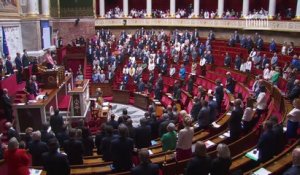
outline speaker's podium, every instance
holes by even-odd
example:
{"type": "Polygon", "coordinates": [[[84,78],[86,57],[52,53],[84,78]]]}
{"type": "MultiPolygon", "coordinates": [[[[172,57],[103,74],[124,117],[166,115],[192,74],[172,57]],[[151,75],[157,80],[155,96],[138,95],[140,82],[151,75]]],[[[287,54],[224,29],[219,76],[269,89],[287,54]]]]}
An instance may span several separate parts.
{"type": "MultiPolygon", "coordinates": [[[[63,76],[64,80],[56,86],[52,88],[48,88],[44,87],[39,93],[35,100],[28,100],[26,94],[22,95],[17,101],[15,100],[13,105],[15,113],[16,121],[16,127],[19,132],[25,132],[26,127],[31,127],[35,130],[40,130],[42,127],[42,123],[48,122],[48,118],[54,111],[54,109],[58,109],[60,103],[63,98],[68,95],[68,87],[72,88],[73,78],[71,74],[66,75],[68,76],[63,76]]],[[[52,77],[55,78],[56,76],[52,77]]],[[[49,79],[52,80],[52,78],[49,79]]]]}
{"type": "Polygon", "coordinates": [[[75,84],[74,88],[69,91],[69,93],[71,96],[71,102],[70,119],[76,119],[85,118],[89,109],[90,105],[89,85],[89,80],[82,80],[84,81],[79,81],[75,82],[75,84]]]}

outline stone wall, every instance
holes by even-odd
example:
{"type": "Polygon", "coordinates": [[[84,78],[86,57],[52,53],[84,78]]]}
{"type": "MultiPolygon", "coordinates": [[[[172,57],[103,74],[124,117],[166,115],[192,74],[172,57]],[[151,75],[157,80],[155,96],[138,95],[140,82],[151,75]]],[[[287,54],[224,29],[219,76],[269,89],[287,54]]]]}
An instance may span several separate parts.
{"type": "Polygon", "coordinates": [[[63,39],[64,46],[65,45],[69,43],[70,43],[77,37],[83,36],[84,38],[88,38],[92,37],[95,33],[95,24],[94,19],[90,19],[86,18],[87,19],[80,19],[79,23],[76,26],[75,24],[75,20],[77,19],[66,19],[54,20],[50,22],[52,25],[53,30],[59,30],[58,36],[61,36],[63,39]]]}

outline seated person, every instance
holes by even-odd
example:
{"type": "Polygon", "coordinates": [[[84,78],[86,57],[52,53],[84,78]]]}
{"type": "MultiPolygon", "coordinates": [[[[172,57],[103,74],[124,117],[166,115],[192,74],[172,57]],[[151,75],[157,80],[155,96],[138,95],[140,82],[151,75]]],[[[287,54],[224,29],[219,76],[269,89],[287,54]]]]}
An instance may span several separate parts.
{"type": "Polygon", "coordinates": [[[84,77],[83,78],[83,74],[80,68],[77,72],[77,77],[76,75],[75,81],[83,81],[84,77]]]}
{"type": "Polygon", "coordinates": [[[95,83],[98,83],[99,81],[100,71],[98,70],[94,70],[92,77],[92,81],[95,83]]]}
{"type": "Polygon", "coordinates": [[[102,69],[99,75],[99,79],[100,83],[104,83],[106,79],[105,74],[103,70],[102,69]]]}

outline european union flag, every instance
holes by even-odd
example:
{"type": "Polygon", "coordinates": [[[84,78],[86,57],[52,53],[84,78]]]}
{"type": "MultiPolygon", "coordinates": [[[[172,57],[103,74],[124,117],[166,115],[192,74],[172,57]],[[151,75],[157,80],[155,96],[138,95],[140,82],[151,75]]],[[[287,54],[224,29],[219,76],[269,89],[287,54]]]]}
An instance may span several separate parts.
{"type": "Polygon", "coordinates": [[[6,39],[6,36],[4,31],[4,27],[2,27],[2,31],[3,43],[3,53],[5,57],[9,55],[9,51],[6,39]]]}

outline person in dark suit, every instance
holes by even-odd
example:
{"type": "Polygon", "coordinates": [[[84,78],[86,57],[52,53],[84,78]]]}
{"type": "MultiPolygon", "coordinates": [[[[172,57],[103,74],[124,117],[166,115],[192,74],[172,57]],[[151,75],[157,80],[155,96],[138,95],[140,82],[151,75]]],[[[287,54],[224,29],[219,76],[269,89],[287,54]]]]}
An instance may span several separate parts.
{"type": "Polygon", "coordinates": [[[160,87],[158,82],[156,82],[154,92],[154,99],[161,100],[162,96],[162,89],[160,87]]]}
{"type": "Polygon", "coordinates": [[[83,155],[86,156],[91,156],[93,155],[94,143],[93,137],[87,132],[85,132],[81,129],[76,129],[76,136],[77,140],[82,142],[83,148],[83,155]]]}
{"type": "Polygon", "coordinates": [[[41,141],[41,133],[40,131],[36,131],[32,133],[32,139],[33,139],[28,145],[28,151],[32,156],[32,165],[35,166],[41,166],[42,164],[42,154],[46,152],[48,152],[48,147],[46,143],[41,141]]]}
{"type": "Polygon", "coordinates": [[[113,135],[113,127],[110,125],[106,125],[105,129],[105,133],[106,133],[101,142],[99,150],[103,157],[101,158],[105,161],[111,161],[112,159],[112,153],[110,148],[111,146],[111,141],[116,138],[116,135],[113,135]]]}
{"type": "Polygon", "coordinates": [[[36,75],[32,75],[30,80],[29,83],[29,92],[30,94],[35,96],[36,98],[37,94],[38,96],[39,90],[38,84],[36,79],[36,75]]]}
{"type": "Polygon", "coordinates": [[[147,126],[147,122],[146,118],[141,118],[140,121],[140,126],[135,129],[135,146],[138,148],[145,148],[151,146],[151,128],[148,124],[147,126]]]}
{"type": "Polygon", "coordinates": [[[89,64],[92,64],[93,60],[94,52],[94,50],[91,45],[89,45],[86,51],[87,60],[89,64]]]}
{"type": "Polygon", "coordinates": [[[298,147],[294,149],[292,153],[293,161],[293,165],[287,170],[282,174],[285,175],[296,175],[300,174],[300,148],[298,147]]]}
{"type": "Polygon", "coordinates": [[[234,94],[235,86],[235,81],[231,75],[231,73],[229,72],[226,73],[227,78],[226,83],[226,89],[232,94],[234,94]]]}
{"type": "Polygon", "coordinates": [[[22,78],[23,66],[21,58],[20,53],[17,53],[15,60],[16,69],[18,70],[17,77],[17,83],[21,83],[22,82],[22,78]]]}
{"type": "Polygon", "coordinates": [[[22,62],[23,68],[25,68],[29,66],[30,65],[29,58],[27,52],[27,51],[25,48],[23,51],[22,62]]]}
{"type": "Polygon", "coordinates": [[[132,169],[131,172],[132,175],[158,175],[159,173],[159,165],[151,163],[151,160],[149,158],[149,153],[148,149],[144,148],[140,150],[139,153],[140,164],[132,169]]]}
{"type": "Polygon", "coordinates": [[[55,137],[53,133],[54,132],[49,131],[48,133],[49,125],[48,123],[44,123],[42,124],[41,133],[41,141],[47,143],[48,143],[48,142],[50,139],[55,137]]]}
{"type": "Polygon", "coordinates": [[[217,158],[213,159],[212,161],[210,175],[226,175],[230,174],[229,171],[229,169],[232,163],[231,158],[230,151],[227,145],[222,143],[217,145],[217,158]]]}
{"type": "Polygon", "coordinates": [[[208,106],[208,102],[204,100],[201,102],[202,106],[201,110],[199,111],[198,118],[198,124],[199,126],[198,131],[199,129],[203,129],[207,128],[210,123],[210,112],[208,106]]]}
{"type": "Polygon", "coordinates": [[[65,152],[68,156],[68,160],[69,160],[71,165],[79,165],[83,164],[83,156],[84,150],[82,142],[76,139],[76,130],[74,129],[70,129],[69,132],[69,139],[64,141],[63,147],[65,152]]]}
{"type": "Polygon", "coordinates": [[[286,136],[284,132],[282,124],[278,123],[278,119],[277,116],[272,116],[271,115],[270,120],[273,124],[273,129],[272,129],[274,133],[275,137],[279,141],[277,141],[275,146],[274,144],[275,149],[275,153],[278,154],[282,152],[283,151],[287,140],[286,141],[286,136]]]}
{"type": "Polygon", "coordinates": [[[194,96],[193,102],[193,106],[191,110],[191,116],[195,122],[196,120],[197,122],[199,112],[201,108],[201,104],[199,98],[195,97],[194,96]]]}
{"type": "Polygon", "coordinates": [[[272,129],[273,129],[273,123],[270,121],[265,121],[263,125],[263,128],[264,130],[259,139],[257,144],[257,148],[259,152],[259,157],[258,161],[261,162],[265,162],[272,158],[275,154],[275,150],[274,145],[276,145],[277,139],[276,137],[275,139],[275,135],[272,129]]]}
{"type": "Polygon", "coordinates": [[[216,80],[215,95],[216,101],[218,106],[217,107],[218,111],[221,112],[222,100],[223,102],[224,94],[224,90],[222,84],[221,86],[221,82],[220,80],[216,80]]]}
{"type": "Polygon", "coordinates": [[[125,124],[120,124],[118,129],[120,137],[118,137],[112,140],[111,143],[111,149],[113,165],[114,171],[127,171],[131,169],[132,167],[132,155],[134,147],[134,143],[133,139],[127,137],[128,135],[128,129],[125,124]]]}
{"type": "Polygon", "coordinates": [[[194,151],[195,156],[188,162],[186,169],[186,175],[208,175],[210,171],[211,165],[211,159],[207,154],[207,150],[204,142],[200,141],[198,141],[195,146],[195,153],[194,151]]]}
{"type": "Polygon", "coordinates": [[[158,76],[157,82],[159,89],[161,89],[162,91],[163,87],[163,80],[161,72],[158,76]]]}
{"type": "Polygon", "coordinates": [[[12,123],[11,122],[7,122],[5,123],[5,127],[7,130],[7,139],[9,140],[14,137],[19,140],[20,140],[20,138],[19,134],[13,127],[12,123]]]}
{"type": "Polygon", "coordinates": [[[45,174],[50,175],[69,175],[70,173],[70,167],[68,159],[66,155],[58,152],[59,145],[57,139],[55,138],[51,138],[48,143],[49,152],[47,152],[42,155],[42,160],[43,168],[47,173],[45,174]]]}
{"type": "Polygon", "coordinates": [[[138,87],[137,88],[137,92],[144,92],[145,88],[145,85],[142,78],[139,78],[138,87]]]}
{"type": "Polygon", "coordinates": [[[50,124],[52,131],[56,134],[61,131],[64,123],[63,121],[63,117],[59,114],[59,110],[57,109],[56,108],[54,115],[50,117],[50,124]]]}
{"type": "Polygon", "coordinates": [[[5,88],[3,89],[2,102],[4,110],[5,118],[6,116],[7,121],[11,121],[10,122],[13,120],[13,116],[12,103],[10,97],[8,95],[8,90],[5,88]]]}
{"type": "Polygon", "coordinates": [[[234,108],[229,119],[229,125],[230,135],[230,139],[235,140],[239,137],[242,131],[241,122],[243,115],[243,109],[241,107],[241,103],[242,103],[240,99],[236,99],[234,102],[234,108]]]}
{"type": "Polygon", "coordinates": [[[296,97],[297,99],[300,95],[300,80],[296,79],[294,82],[294,85],[292,89],[287,96],[287,98],[291,100],[292,102],[296,97]]]}
{"type": "Polygon", "coordinates": [[[190,75],[189,74],[188,79],[187,88],[188,86],[187,90],[190,95],[193,95],[194,79],[194,76],[190,75]]]}
{"type": "Polygon", "coordinates": [[[119,124],[118,123],[115,119],[115,115],[113,114],[111,114],[110,119],[107,123],[107,125],[109,125],[113,127],[113,129],[117,129],[119,124]]]}
{"type": "Polygon", "coordinates": [[[5,63],[6,70],[6,74],[14,74],[13,64],[12,66],[12,64],[10,54],[9,56],[8,54],[7,59],[5,63]]]}

